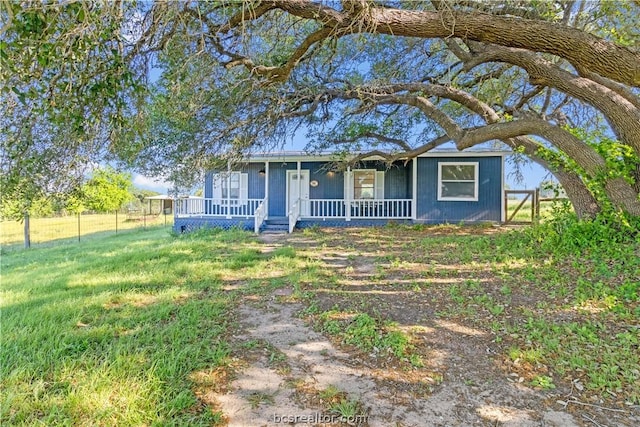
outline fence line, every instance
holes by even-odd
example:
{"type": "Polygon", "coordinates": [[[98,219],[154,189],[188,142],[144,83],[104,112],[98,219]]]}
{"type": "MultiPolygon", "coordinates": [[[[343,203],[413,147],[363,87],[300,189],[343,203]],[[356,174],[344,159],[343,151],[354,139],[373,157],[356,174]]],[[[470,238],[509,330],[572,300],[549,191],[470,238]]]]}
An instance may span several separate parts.
{"type": "Polygon", "coordinates": [[[159,213],[149,214],[144,209],[139,211],[130,211],[126,213],[116,212],[101,214],[93,214],[89,213],[73,215],[61,215],[49,217],[26,217],[21,221],[12,221],[4,220],[0,222],[0,246],[5,247],[16,247],[23,246],[27,248],[37,244],[67,241],[82,241],[82,239],[100,235],[122,233],[152,226],[164,226],[169,227],[173,225],[173,215],[168,209],[159,213]]]}

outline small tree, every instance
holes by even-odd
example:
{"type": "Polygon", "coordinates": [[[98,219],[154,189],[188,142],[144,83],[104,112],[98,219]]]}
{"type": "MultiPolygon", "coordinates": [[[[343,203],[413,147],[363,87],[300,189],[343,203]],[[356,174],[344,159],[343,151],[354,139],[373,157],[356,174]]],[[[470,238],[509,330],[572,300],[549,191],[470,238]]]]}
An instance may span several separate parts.
{"type": "Polygon", "coordinates": [[[133,198],[131,191],[132,188],[131,175],[127,173],[119,172],[110,167],[103,169],[99,169],[94,172],[92,178],[88,180],[83,187],[84,205],[87,209],[98,212],[110,212],[118,210],[125,202],[133,198]]]}

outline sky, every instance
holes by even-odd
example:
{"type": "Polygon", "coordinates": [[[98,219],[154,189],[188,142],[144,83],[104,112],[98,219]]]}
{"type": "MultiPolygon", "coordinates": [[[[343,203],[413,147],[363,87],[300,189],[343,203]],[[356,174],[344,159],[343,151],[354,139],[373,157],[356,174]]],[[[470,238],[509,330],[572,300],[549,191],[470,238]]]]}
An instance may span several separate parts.
{"type": "Polygon", "coordinates": [[[134,173],[133,176],[133,183],[135,187],[142,189],[150,190],[158,192],[158,193],[167,195],[172,187],[172,183],[159,179],[145,176],[140,174],[134,173]]]}

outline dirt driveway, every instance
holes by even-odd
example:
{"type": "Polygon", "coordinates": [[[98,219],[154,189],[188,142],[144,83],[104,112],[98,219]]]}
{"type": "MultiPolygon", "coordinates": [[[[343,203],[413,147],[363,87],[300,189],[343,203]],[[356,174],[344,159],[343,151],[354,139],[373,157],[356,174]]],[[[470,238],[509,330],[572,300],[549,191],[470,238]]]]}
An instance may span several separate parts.
{"type": "MultiPolygon", "coordinates": [[[[467,267],[477,261],[447,263],[446,253],[453,247],[429,255],[430,263],[424,261],[424,254],[415,253],[415,257],[394,255],[393,248],[400,242],[367,240],[366,234],[355,244],[341,229],[334,234],[329,229],[319,238],[317,234],[296,233],[289,235],[262,237],[265,253],[282,246],[294,247],[297,255],[312,258],[333,273],[326,287],[305,288],[304,283],[281,288],[265,296],[247,295],[236,312],[238,328],[232,339],[238,363],[229,384],[204,398],[221,409],[229,426],[317,425],[408,426],[631,426],[640,424],[640,413],[637,407],[612,406],[603,401],[589,400],[580,392],[581,382],[559,384],[543,389],[531,385],[531,367],[520,360],[505,357],[507,343],[499,341],[488,326],[492,321],[491,306],[485,322],[477,316],[470,320],[466,311],[444,304],[452,298],[453,283],[461,277],[491,285],[505,293],[504,284],[495,282],[497,273],[479,273],[467,267]],[[411,348],[421,363],[410,363],[376,348],[367,351],[339,340],[340,332],[327,333],[319,322],[318,313],[343,313],[358,309],[389,321],[399,330],[411,335],[411,348]]],[[[509,302],[529,305],[537,296],[510,291],[509,302]]],[[[491,228],[474,232],[492,234],[491,228]]]]}

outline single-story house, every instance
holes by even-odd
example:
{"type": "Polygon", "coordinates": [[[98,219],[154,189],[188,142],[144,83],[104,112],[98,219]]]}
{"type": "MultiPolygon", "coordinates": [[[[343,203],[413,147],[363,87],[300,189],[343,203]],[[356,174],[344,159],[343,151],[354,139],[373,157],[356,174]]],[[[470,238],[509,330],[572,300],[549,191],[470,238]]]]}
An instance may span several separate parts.
{"type": "Polygon", "coordinates": [[[377,157],[359,161],[357,167],[336,168],[336,157],[332,155],[312,155],[300,153],[283,152],[250,157],[244,164],[206,173],[204,197],[177,198],[174,209],[174,229],[181,233],[197,227],[241,227],[258,233],[266,229],[282,229],[290,232],[294,229],[315,226],[367,226],[382,225],[390,221],[412,223],[504,222],[504,159],[508,152],[487,151],[447,152],[440,151],[426,153],[407,161],[398,161],[390,166],[377,157]]]}

